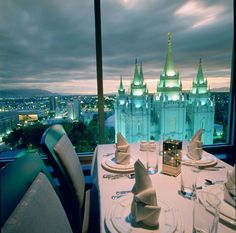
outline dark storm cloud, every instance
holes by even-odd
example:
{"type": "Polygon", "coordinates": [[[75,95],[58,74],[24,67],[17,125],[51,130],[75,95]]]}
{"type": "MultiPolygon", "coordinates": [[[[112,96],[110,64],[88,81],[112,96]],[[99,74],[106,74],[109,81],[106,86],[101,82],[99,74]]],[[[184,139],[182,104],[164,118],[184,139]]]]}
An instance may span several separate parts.
{"type": "MultiPolygon", "coordinates": [[[[125,11],[124,15],[120,16],[120,9],[117,10],[117,14],[114,18],[119,18],[119,20],[115,20],[109,19],[110,15],[108,10],[104,12],[105,24],[103,25],[104,33],[104,54],[109,55],[105,61],[109,61],[109,56],[116,56],[117,53],[126,54],[126,59],[123,60],[123,65],[130,63],[130,58],[137,56],[138,57],[145,61],[156,59],[164,62],[166,54],[167,40],[167,34],[170,30],[173,35],[173,43],[176,61],[181,62],[189,61],[191,58],[189,54],[195,54],[195,59],[199,59],[200,56],[211,56],[211,53],[224,53],[228,54],[232,45],[232,18],[228,19],[228,14],[231,5],[224,9],[224,16],[218,16],[219,18],[216,23],[210,25],[202,28],[190,29],[193,19],[184,17],[178,17],[173,14],[181,5],[177,0],[175,5],[173,0],[170,5],[166,4],[166,1],[162,1],[161,4],[149,4],[150,8],[146,8],[132,12],[130,17],[130,11],[125,11]],[[108,29],[115,27],[112,32],[108,29]],[[119,27],[119,25],[123,25],[123,27],[119,27]],[[225,14],[227,17],[224,19],[225,14]]],[[[116,61],[114,58],[112,62],[116,61]]]]}
{"type": "MultiPolygon", "coordinates": [[[[206,68],[212,76],[217,76],[217,69],[222,70],[229,69],[233,36],[233,18],[232,1],[223,1],[209,0],[205,1],[163,0],[119,0],[115,1],[107,0],[101,0],[103,48],[104,79],[118,79],[121,73],[126,80],[132,78],[134,68],[133,64],[136,57],[143,61],[144,75],[158,77],[164,65],[167,45],[167,34],[170,30],[173,34],[173,46],[175,63],[180,71],[184,70],[186,78],[190,78],[185,70],[189,70],[189,76],[194,72],[189,69],[196,69],[200,57],[202,57],[206,68]],[[191,7],[197,2],[197,9],[191,7]],[[192,10],[191,15],[185,8],[192,10]]],[[[93,1],[73,0],[49,0],[9,0],[0,2],[0,82],[13,85],[28,83],[62,83],[66,81],[96,79],[93,1]]]]}
{"type": "Polygon", "coordinates": [[[77,5],[77,9],[71,6],[67,8],[67,4],[73,3],[76,8],[76,3],[71,1],[63,2],[65,1],[24,1],[11,0],[7,1],[1,1],[0,27],[1,33],[0,41],[1,51],[1,76],[5,76],[10,78],[21,77],[38,74],[47,71],[79,69],[90,65],[95,62],[94,54],[94,47],[93,32],[92,27],[93,20],[91,20],[92,14],[86,16],[86,11],[81,13],[79,6],[84,4],[77,5]]]}

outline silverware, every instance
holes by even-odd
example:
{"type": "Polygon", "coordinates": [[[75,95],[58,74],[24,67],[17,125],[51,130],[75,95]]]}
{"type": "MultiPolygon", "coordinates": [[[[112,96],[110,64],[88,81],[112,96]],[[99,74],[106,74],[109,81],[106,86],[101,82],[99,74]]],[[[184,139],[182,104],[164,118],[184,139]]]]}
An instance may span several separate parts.
{"type": "Polygon", "coordinates": [[[126,177],[132,179],[135,177],[135,173],[130,173],[128,174],[105,174],[104,173],[103,178],[107,178],[113,180],[113,179],[117,179],[122,177],[126,177]]]}
{"type": "Polygon", "coordinates": [[[127,194],[133,192],[131,190],[128,190],[124,191],[118,191],[117,190],[116,195],[122,195],[127,194]]]}
{"type": "Polygon", "coordinates": [[[108,154],[104,154],[103,157],[107,157],[113,155],[115,153],[106,153],[108,154]]]}
{"type": "Polygon", "coordinates": [[[224,166],[220,166],[208,167],[204,167],[198,166],[198,169],[201,170],[214,171],[219,171],[219,169],[224,168],[226,167],[224,166]]]}
{"type": "Polygon", "coordinates": [[[222,180],[218,180],[214,181],[207,179],[205,179],[205,184],[209,185],[213,185],[218,183],[222,183],[226,181],[222,180]]]}
{"type": "Polygon", "coordinates": [[[118,199],[126,195],[114,195],[111,197],[113,200],[118,199]]]}
{"type": "Polygon", "coordinates": [[[135,173],[132,173],[128,174],[123,174],[119,176],[112,177],[109,179],[113,179],[111,180],[123,177],[127,177],[127,178],[131,179],[135,178],[135,173]]]}

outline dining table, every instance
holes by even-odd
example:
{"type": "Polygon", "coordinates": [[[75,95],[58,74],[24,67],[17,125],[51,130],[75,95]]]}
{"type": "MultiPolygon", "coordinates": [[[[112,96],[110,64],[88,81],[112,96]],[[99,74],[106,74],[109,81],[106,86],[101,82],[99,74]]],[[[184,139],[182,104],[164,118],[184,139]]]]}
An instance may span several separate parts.
{"type": "MultiPolygon", "coordinates": [[[[170,223],[178,226],[173,230],[169,228],[147,230],[136,227],[131,230],[125,224],[126,218],[122,219],[119,219],[118,228],[114,227],[114,226],[110,219],[114,211],[117,211],[122,203],[130,202],[133,196],[132,189],[135,183],[135,179],[133,175],[125,174],[119,171],[106,169],[106,162],[115,158],[115,144],[100,144],[97,148],[93,174],[94,182],[99,192],[100,218],[100,229],[102,233],[112,232],[113,233],[121,232],[122,226],[125,232],[161,232],[180,232],[191,233],[193,228],[193,212],[194,200],[184,197],[180,191],[181,175],[173,176],[162,173],[162,165],[163,157],[162,153],[158,153],[158,172],[150,176],[152,184],[156,192],[157,200],[165,206],[169,207],[173,214],[170,218],[170,223]]],[[[233,167],[219,159],[215,158],[216,162],[213,167],[201,167],[197,175],[197,192],[208,191],[215,188],[216,195],[220,195],[224,183],[227,179],[227,171],[233,170],[233,167]],[[206,180],[212,181],[214,183],[210,184],[206,180]]],[[[130,146],[131,162],[134,163],[138,158],[145,166],[147,162],[147,156],[140,151],[140,143],[131,143],[130,146]]],[[[236,229],[235,221],[228,221],[228,218],[224,218],[224,216],[220,216],[218,227],[218,233],[233,233],[236,229]]],[[[129,210],[125,210],[126,215],[129,210]]],[[[186,153],[183,149],[182,154],[186,153]]],[[[157,142],[157,146],[161,145],[157,142]]],[[[168,220],[166,224],[168,225],[168,220]]]]}

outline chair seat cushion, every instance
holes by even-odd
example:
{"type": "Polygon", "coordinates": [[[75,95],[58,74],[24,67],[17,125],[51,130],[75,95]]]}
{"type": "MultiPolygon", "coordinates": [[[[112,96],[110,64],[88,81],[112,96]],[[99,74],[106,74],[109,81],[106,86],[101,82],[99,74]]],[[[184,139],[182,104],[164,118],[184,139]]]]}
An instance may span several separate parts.
{"type": "Polygon", "coordinates": [[[52,186],[45,175],[43,173],[39,173],[25,194],[3,226],[0,233],[13,233],[17,232],[24,233],[59,233],[57,232],[66,233],[72,233],[70,225],[64,210],[60,201],[52,186]]]}

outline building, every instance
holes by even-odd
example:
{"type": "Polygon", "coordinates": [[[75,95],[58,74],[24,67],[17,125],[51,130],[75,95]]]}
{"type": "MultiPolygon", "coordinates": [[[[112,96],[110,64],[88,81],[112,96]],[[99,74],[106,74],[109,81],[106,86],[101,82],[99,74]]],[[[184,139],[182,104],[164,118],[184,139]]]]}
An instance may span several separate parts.
{"type": "Polygon", "coordinates": [[[142,64],[138,68],[137,59],[135,63],[134,77],[130,87],[130,93],[126,93],[123,86],[122,77],[120,79],[120,83],[117,97],[115,105],[115,125],[116,133],[120,132],[126,137],[129,142],[136,142],[142,140],[148,140],[152,138],[156,140],[169,138],[181,140],[185,139],[189,140],[199,128],[203,128],[203,144],[213,144],[215,104],[211,97],[207,81],[203,75],[201,59],[199,64],[197,76],[193,81],[192,88],[187,95],[183,93],[181,81],[179,77],[179,73],[176,69],[174,62],[172,48],[172,36],[168,32],[168,45],[166,59],[163,71],[160,76],[160,80],[157,86],[156,92],[153,96],[149,94],[144,78],[142,64]]]}
{"type": "Polygon", "coordinates": [[[80,119],[81,111],[80,107],[80,103],[78,99],[73,99],[73,102],[69,101],[67,104],[67,108],[68,118],[72,120],[78,120],[80,119]]]}
{"type": "Polygon", "coordinates": [[[49,100],[49,107],[50,111],[51,111],[55,112],[56,110],[57,104],[57,100],[56,102],[57,97],[53,96],[51,96],[49,100]]]}
{"type": "Polygon", "coordinates": [[[118,92],[119,93],[115,104],[115,124],[116,132],[120,132],[126,137],[129,142],[134,142],[142,140],[148,140],[150,137],[150,122],[151,106],[150,97],[147,90],[146,84],[144,80],[142,68],[142,64],[140,65],[140,69],[138,72],[138,65],[136,59],[135,65],[135,69],[134,76],[133,80],[131,84],[131,93],[126,95],[123,87],[122,76],[120,82],[120,86],[118,92]]]}
{"type": "Polygon", "coordinates": [[[189,98],[187,108],[187,124],[188,128],[187,133],[187,138],[190,138],[199,128],[203,128],[204,130],[202,137],[204,144],[213,144],[214,128],[215,105],[215,102],[211,99],[210,92],[207,81],[204,77],[202,69],[202,63],[200,58],[197,76],[195,80],[193,80],[192,87],[189,94],[189,98]]]}
{"type": "Polygon", "coordinates": [[[73,99],[73,114],[74,120],[79,120],[80,118],[81,113],[80,102],[78,99],[73,99]]]}

